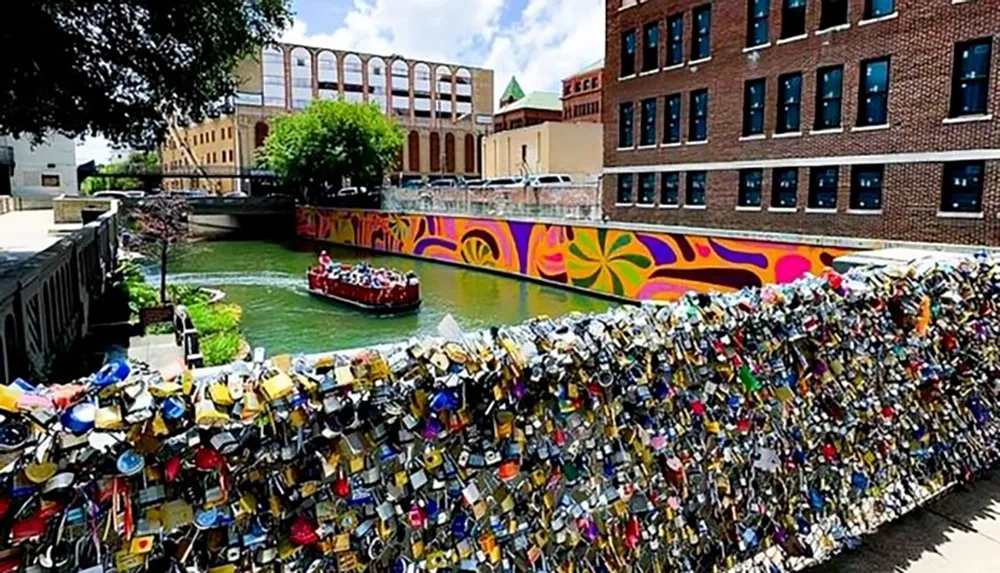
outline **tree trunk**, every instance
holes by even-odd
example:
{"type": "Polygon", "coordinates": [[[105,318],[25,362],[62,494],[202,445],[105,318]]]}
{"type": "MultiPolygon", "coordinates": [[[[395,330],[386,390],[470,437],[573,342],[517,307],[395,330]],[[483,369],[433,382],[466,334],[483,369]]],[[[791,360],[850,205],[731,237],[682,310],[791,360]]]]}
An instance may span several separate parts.
{"type": "Polygon", "coordinates": [[[166,294],[167,290],[166,284],[167,268],[167,247],[166,243],[161,243],[160,264],[160,299],[161,305],[167,302],[166,294]]]}

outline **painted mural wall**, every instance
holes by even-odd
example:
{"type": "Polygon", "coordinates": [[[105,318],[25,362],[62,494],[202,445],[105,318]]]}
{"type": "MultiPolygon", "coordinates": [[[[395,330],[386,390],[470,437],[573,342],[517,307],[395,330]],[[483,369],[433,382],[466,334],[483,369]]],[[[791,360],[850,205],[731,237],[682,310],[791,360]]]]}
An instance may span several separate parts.
{"type": "Polygon", "coordinates": [[[809,272],[818,274],[837,257],[852,252],[847,249],[619,229],[573,224],[552,224],[498,219],[300,207],[297,212],[297,230],[299,237],[492,269],[635,300],[672,300],[689,291],[726,291],[792,281],[809,272]]]}

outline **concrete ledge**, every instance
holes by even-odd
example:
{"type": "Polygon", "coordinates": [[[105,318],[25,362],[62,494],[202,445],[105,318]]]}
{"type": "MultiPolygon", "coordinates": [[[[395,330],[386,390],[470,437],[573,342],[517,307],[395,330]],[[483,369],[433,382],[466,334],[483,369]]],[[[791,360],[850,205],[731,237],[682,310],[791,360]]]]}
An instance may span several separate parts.
{"type": "Polygon", "coordinates": [[[84,197],[71,197],[63,195],[53,200],[54,220],[55,224],[83,223],[82,211],[85,209],[102,210],[106,213],[112,209],[112,199],[107,199],[84,197]]]}
{"type": "Polygon", "coordinates": [[[15,210],[15,203],[11,196],[0,196],[0,215],[6,214],[15,210]]]}

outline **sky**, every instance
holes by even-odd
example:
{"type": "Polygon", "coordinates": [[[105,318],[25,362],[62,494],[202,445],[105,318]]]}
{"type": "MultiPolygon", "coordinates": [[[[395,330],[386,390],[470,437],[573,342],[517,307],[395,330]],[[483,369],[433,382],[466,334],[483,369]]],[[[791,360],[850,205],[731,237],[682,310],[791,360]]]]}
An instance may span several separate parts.
{"type": "MultiPolygon", "coordinates": [[[[284,42],[386,55],[397,54],[410,59],[421,59],[494,69],[494,98],[498,98],[513,74],[525,91],[558,91],[562,79],[604,56],[604,0],[293,0],[294,21],[281,37],[284,42]]],[[[77,146],[77,163],[95,159],[100,163],[108,160],[112,151],[102,138],[89,138],[77,146]]]]}

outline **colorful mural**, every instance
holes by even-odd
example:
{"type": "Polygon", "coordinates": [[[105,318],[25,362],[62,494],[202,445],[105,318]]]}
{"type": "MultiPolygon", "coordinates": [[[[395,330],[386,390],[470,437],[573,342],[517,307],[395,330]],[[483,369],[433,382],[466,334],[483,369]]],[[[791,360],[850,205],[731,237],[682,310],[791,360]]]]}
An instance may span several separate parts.
{"type": "Polygon", "coordinates": [[[852,251],[846,249],[630,230],[580,224],[551,224],[483,218],[392,213],[302,207],[297,211],[297,229],[299,237],[491,269],[635,300],[672,300],[691,290],[702,292],[731,290],[793,281],[808,272],[819,274],[835,258],[852,251]]]}

